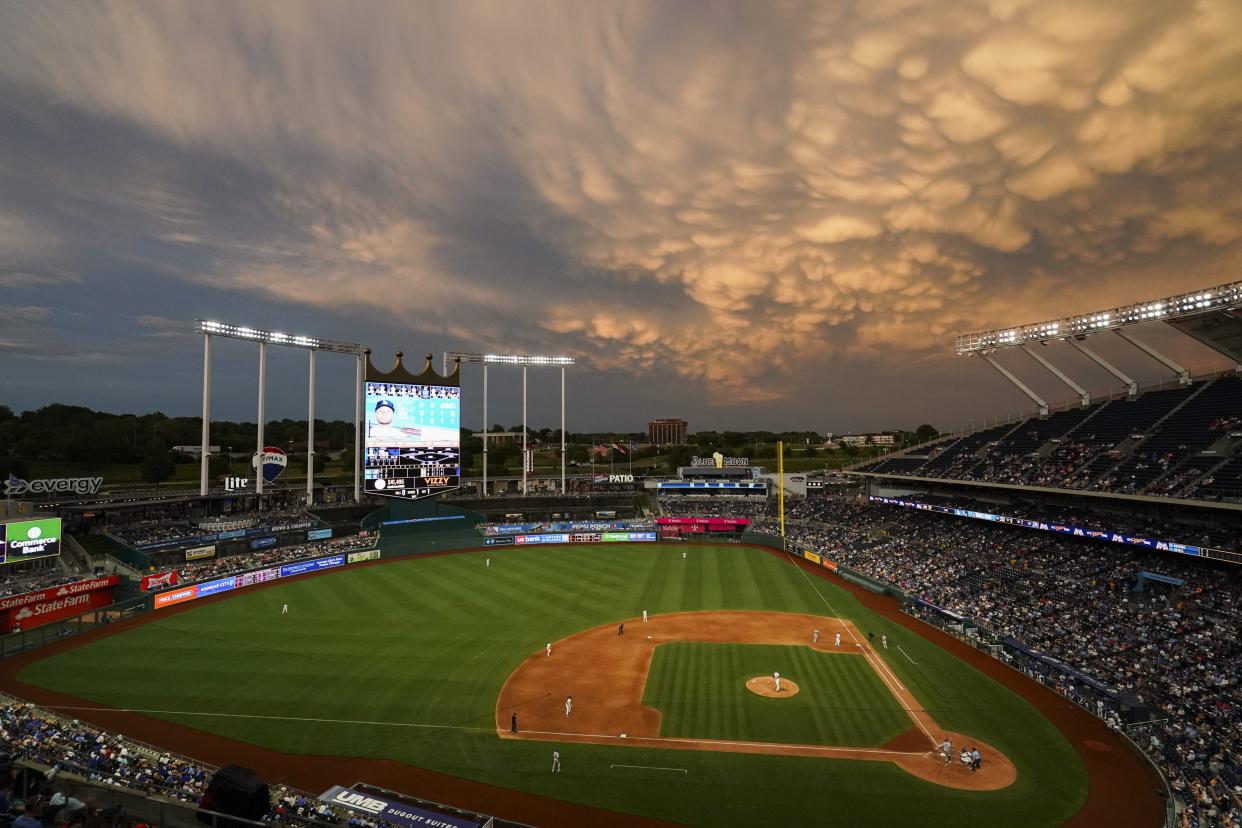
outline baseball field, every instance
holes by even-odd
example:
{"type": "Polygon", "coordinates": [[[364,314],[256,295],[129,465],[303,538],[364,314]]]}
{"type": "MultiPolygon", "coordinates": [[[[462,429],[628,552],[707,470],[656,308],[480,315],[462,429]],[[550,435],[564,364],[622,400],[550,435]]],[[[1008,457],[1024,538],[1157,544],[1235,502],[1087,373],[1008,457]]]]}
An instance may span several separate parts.
{"type": "MultiPolygon", "coordinates": [[[[389,788],[408,766],[529,794],[658,820],[706,826],[841,824],[859,826],[946,824],[1058,826],[1077,813],[1088,796],[1088,774],[1080,753],[1032,703],[907,626],[868,607],[850,590],[806,571],[779,553],[754,547],[638,544],[513,548],[397,560],[284,582],[171,611],[128,629],[26,659],[13,687],[43,690],[70,713],[124,730],[136,718],[174,723],[140,733],[162,735],[166,747],[209,760],[231,743],[183,744],[196,731],[285,755],[288,763],[266,761],[268,779],[314,790],[337,768],[339,784],[353,784],[360,758],[383,763],[389,788]],[[956,753],[964,741],[982,746],[980,771],[958,765],[956,753]],[[796,694],[757,692],[777,671],[796,694]],[[932,751],[950,733],[956,750],[951,766],[932,751]],[[322,756],[312,775],[294,756],[322,756]],[[563,771],[550,773],[552,749],[560,749],[563,771]]],[[[437,798],[423,774],[415,794],[437,798]]],[[[487,810],[488,802],[454,803],[487,810]]]]}

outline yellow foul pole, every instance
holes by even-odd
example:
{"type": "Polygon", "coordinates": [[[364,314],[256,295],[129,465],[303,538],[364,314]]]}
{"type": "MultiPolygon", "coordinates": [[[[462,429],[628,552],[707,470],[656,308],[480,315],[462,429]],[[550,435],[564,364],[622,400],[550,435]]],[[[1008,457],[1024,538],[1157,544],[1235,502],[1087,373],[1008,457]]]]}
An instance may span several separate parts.
{"type": "Polygon", "coordinates": [[[783,540],[785,536],[784,488],[783,463],[783,441],[778,441],[778,482],[779,488],[778,492],[779,510],[780,532],[783,540]]]}

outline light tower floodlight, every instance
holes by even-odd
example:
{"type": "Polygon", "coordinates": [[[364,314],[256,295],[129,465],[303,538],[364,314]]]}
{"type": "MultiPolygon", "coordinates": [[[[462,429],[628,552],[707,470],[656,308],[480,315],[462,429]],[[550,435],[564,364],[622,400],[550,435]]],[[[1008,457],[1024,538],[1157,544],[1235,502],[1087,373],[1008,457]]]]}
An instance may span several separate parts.
{"type": "Polygon", "coordinates": [[[460,352],[444,352],[442,370],[446,371],[449,359],[456,359],[463,363],[482,364],[483,370],[483,497],[487,495],[487,458],[489,437],[487,380],[489,365],[522,367],[522,493],[527,494],[527,412],[526,373],[528,367],[560,367],[561,374],[561,493],[565,493],[566,485],[565,379],[565,369],[576,364],[573,357],[557,356],[480,354],[460,352]]]}
{"type": "MultiPolygon", "coordinates": [[[[359,464],[361,452],[359,422],[360,418],[362,361],[365,350],[359,343],[274,332],[228,323],[200,319],[196,321],[196,332],[203,334],[204,344],[201,449],[200,496],[208,495],[211,350],[213,336],[259,343],[259,377],[257,451],[261,458],[264,449],[266,349],[269,344],[304,349],[309,352],[307,476],[307,505],[313,500],[314,459],[314,379],[316,350],[355,356],[356,366],[354,421],[355,440],[354,467],[354,500],[360,500],[359,464]]],[[[256,495],[263,494],[262,468],[255,469],[256,495]]]]}

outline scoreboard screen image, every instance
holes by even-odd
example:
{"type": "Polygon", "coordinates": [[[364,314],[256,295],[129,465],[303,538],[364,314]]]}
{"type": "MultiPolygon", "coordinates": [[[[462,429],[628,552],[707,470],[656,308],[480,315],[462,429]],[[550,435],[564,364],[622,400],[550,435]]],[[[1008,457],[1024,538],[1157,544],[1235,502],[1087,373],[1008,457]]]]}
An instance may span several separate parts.
{"type": "Polygon", "coordinates": [[[365,389],[364,490],[372,494],[409,499],[428,497],[457,489],[460,477],[460,387],[425,384],[410,384],[368,381],[365,389]]]}

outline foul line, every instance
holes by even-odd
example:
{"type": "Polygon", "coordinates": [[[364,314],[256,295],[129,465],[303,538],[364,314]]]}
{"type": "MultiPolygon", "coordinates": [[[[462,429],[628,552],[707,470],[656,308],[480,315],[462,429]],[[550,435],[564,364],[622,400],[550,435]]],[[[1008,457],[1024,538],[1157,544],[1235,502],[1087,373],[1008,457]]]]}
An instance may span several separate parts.
{"type": "MultiPolygon", "coordinates": [[[[854,634],[852,624],[847,624],[846,630],[890,691],[915,724],[935,746],[937,741],[911,708],[893,687],[891,682],[896,683],[898,689],[905,690],[905,688],[880,657],[869,647],[863,647],[862,643],[854,634]]],[[[805,571],[796,562],[791,554],[785,552],[791,564],[804,578],[824,604],[828,607],[833,616],[839,620],[843,619],[805,571]]]]}
{"type": "Polygon", "coordinates": [[[621,768],[646,769],[665,771],[688,773],[687,769],[681,768],[671,768],[652,766],[643,766],[620,764],[610,764],[610,769],[621,768]]]}
{"type": "Polygon", "coordinates": [[[904,656],[913,664],[917,665],[917,662],[912,659],[904,650],[899,644],[896,648],[901,651],[904,656]]]}
{"type": "Polygon", "coordinates": [[[496,732],[496,727],[471,727],[458,725],[339,719],[213,712],[99,707],[42,705],[48,709],[63,711],[82,711],[112,713],[126,713],[233,718],[356,725],[369,725],[393,727],[468,731],[489,733],[496,732]]]}
{"type": "MultiPolygon", "coordinates": [[[[867,754],[893,756],[925,756],[929,751],[900,751],[881,748],[864,748],[796,743],[777,743],[752,741],[650,736],[633,736],[623,737],[612,734],[603,734],[523,730],[517,735],[564,737],[567,741],[598,740],[610,740],[629,743],[676,743],[696,745],[722,745],[773,748],[791,748],[803,751],[818,752],[867,754]]],[[[497,729],[497,733],[503,736],[509,732],[497,729]]]]}

